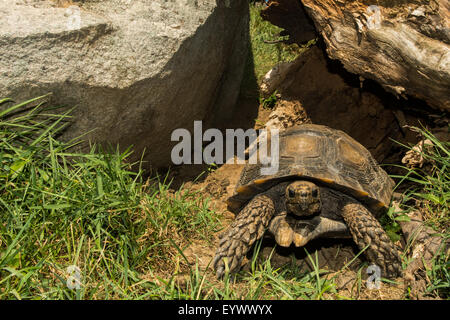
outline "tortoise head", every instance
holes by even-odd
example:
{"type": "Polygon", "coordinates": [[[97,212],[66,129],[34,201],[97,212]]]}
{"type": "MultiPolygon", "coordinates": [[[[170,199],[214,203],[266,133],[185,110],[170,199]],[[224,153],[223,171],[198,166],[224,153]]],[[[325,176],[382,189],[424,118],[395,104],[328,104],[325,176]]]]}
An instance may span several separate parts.
{"type": "Polygon", "coordinates": [[[309,216],[313,215],[317,213],[321,210],[321,205],[320,192],[319,188],[314,183],[306,181],[296,181],[291,183],[286,187],[285,194],[286,206],[289,213],[292,213],[298,216],[309,216]]]}

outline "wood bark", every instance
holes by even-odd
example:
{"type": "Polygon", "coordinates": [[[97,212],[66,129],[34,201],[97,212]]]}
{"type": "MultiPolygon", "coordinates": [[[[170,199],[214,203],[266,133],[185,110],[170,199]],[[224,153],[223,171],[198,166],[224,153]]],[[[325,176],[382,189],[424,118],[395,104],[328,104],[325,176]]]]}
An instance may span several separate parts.
{"type": "MultiPolygon", "coordinates": [[[[426,101],[433,108],[450,111],[450,2],[446,0],[407,0],[389,1],[385,0],[369,1],[317,0],[302,0],[303,5],[318,31],[323,38],[330,58],[340,60],[348,71],[378,82],[387,90],[397,95],[406,97],[410,95],[426,101]]],[[[278,7],[278,12],[284,7],[292,7],[292,0],[271,1],[270,6],[278,7]]]]}

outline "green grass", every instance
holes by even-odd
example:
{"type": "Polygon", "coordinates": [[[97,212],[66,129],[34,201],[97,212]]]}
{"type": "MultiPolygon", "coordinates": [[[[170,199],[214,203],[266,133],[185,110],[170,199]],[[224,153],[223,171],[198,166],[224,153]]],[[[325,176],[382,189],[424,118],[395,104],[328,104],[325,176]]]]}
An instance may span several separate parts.
{"type": "MultiPolygon", "coordinates": [[[[431,141],[434,145],[423,148],[421,154],[425,162],[423,168],[409,168],[402,166],[397,166],[404,170],[406,174],[400,175],[393,175],[393,177],[399,180],[397,187],[408,186],[402,194],[401,208],[405,211],[395,214],[390,209],[390,223],[387,223],[386,227],[389,233],[394,240],[400,237],[401,230],[397,221],[408,219],[404,213],[411,211],[419,211],[423,217],[426,224],[434,230],[445,239],[450,238],[450,159],[450,142],[437,139],[432,133],[424,129],[413,127],[412,129],[418,132],[423,138],[431,141]]],[[[430,296],[439,297],[450,298],[450,264],[448,252],[443,248],[436,255],[433,260],[431,269],[426,270],[427,278],[427,292],[430,296]]],[[[412,146],[404,146],[406,150],[411,150],[412,146]]]]}
{"type": "Polygon", "coordinates": [[[277,95],[278,93],[276,89],[270,96],[266,98],[260,97],[260,104],[263,108],[267,109],[271,109],[275,107],[276,104],[278,99],[277,95]]]}
{"type": "MultiPolygon", "coordinates": [[[[440,297],[446,299],[450,299],[450,266],[449,255],[447,251],[446,253],[444,247],[440,252],[438,252],[432,262],[431,268],[426,271],[427,277],[429,280],[426,290],[426,294],[433,297],[440,297]]],[[[444,238],[449,240],[450,236],[448,231],[444,238]]]]}
{"type": "MultiPolygon", "coordinates": [[[[407,172],[403,176],[393,176],[400,180],[400,184],[404,182],[410,182],[409,188],[404,192],[403,203],[406,208],[410,210],[417,209],[420,205],[420,210],[430,225],[437,230],[442,229],[448,229],[450,226],[450,203],[450,142],[440,141],[428,131],[420,128],[414,128],[425,139],[429,139],[434,146],[426,147],[422,150],[421,154],[427,164],[422,168],[411,168],[401,167],[407,172]]],[[[411,147],[406,148],[411,149],[411,147]]]]}
{"type": "Polygon", "coordinates": [[[295,60],[298,56],[306,50],[309,46],[300,47],[296,44],[289,45],[282,43],[268,44],[263,41],[271,41],[285,38],[276,36],[282,29],[273,25],[269,22],[263,20],[260,14],[262,7],[259,3],[250,3],[250,23],[249,27],[250,33],[249,54],[241,90],[241,94],[245,97],[254,97],[259,98],[258,88],[256,85],[260,83],[265,74],[277,64],[281,62],[287,62],[295,60]]]}
{"type": "MultiPolygon", "coordinates": [[[[396,165],[394,166],[401,168],[405,173],[401,175],[393,175],[391,176],[399,181],[396,188],[403,188],[401,205],[405,211],[418,210],[420,211],[428,225],[438,231],[444,231],[449,229],[450,225],[450,166],[450,142],[441,141],[428,131],[420,128],[412,128],[421,134],[424,139],[429,139],[434,145],[423,148],[421,154],[425,162],[423,168],[417,167],[409,168],[404,166],[396,165]]],[[[399,220],[406,218],[403,213],[392,217],[392,210],[390,213],[391,218],[399,220]]],[[[406,151],[411,150],[413,147],[404,145],[406,151]]]]}
{"type": "MultiPolygon", "coordinates": [[[[208,209],[208,200],[189,190],[170,191],[168,182],[159,180],[143,181],[141,170],[133,172],[125,161],[130,151],[106,153],[93,145],[87,154],[71,153],[70,147],[80,142],[74,141],[64,143],[55,139],[68,115],[49,114],[42,104],[27,110],[28,106],[40,100],[34,99],[22,104],[10,106],[0,114],[0,217],[0,299],[59,299],[63,298],[76,299],[140,298],[147,294],[153,283],[147,279],[152,272],[170,272],[174,267],[177,252],[174,245],[182,246],[187,243],[186,239],[209,239],[211,234],[218,226],[218,215],[208,209]],[[66,269],[73,264],[81,269],[81,289],[73,291],[66,287],[67,274],[66,269]],[[20,109],[20,114],[12,117],[20,109]]],[[[3,105],[10,102],[2,100],[3,105]]]]}
{"type": "Polygon", "coordinates": [[[260,15],[261,6],[256,4],[250,4],[250,36],[255,68],[255,74],[258,80],[261,80],[264,75],[279,62],[287,62],[295,60],[302,51],[302,48],[295,44],[289,45],[281,43],[270,44],[263,42],[281,39],[286,39],[286,37],[276,37],[283,29],[273,25],[269,21],[264,21],[260,15]]]}

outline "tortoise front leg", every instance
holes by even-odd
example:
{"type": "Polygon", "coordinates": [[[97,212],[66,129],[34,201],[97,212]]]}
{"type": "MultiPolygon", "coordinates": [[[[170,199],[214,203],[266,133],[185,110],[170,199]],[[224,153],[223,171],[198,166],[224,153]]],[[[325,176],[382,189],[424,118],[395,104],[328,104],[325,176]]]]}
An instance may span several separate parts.
{"type": "Polygon", "coordinates": [[[294,237],[294,232],[292,228],[287,221],[287,212],[282,212],[282,213],[274,217],[271,221],[268,229],[273,235],[277,244],[284,247],[289,247],[293,241],[294,237]]]}
{"type": "Polygon", "coordinates": [[[229,228],[227,232],[222,235],[213,263],[218,278],[221,278],[225,272],[225,263],[227,263],[229,268],[230,273],[235,272],[239,270],[243,259],[254,243],[263,236],[264,232],[275,212],[275,208],[273,200],[268,195],[258,195],[251,200],[237,216],[229,228]]]}
{"type": "Polygon", "coordinates": [[[279,215],[278,215],[272,219],[269,226],[269,230],[273,235],[277,244],[283,247],[289,247],[293,243],[298,247],[304,245],[313,237],[310,232],[303,232],[308,235],[305,236],[298,232],[298,228],[295,228],[295,225],[293,225],[285,212],[279,215]]]}
{"type": "Polygon", "coordinates": [[[296,219],[295,217],[284,214],[285,215],[278,215],[273,218],[269,226],[269,231],[273,234],[278,245],[285,247],[289,247],[293,243],[297,248],[305,245],[310,241],[318,237],[334,237],[343,238],[349,235],[347,226],[343,222],[334,220],[324,217],[318,216],[308,219],[296,219]]]}
{"type": "Polygon", "coordinates": [[[386,277],[394,277],[402,275],[402,267],[399,250],[397,249],[374,216],[361,204],[352,202],[345,204],[342,210],[342,215],[351,232],[353,239],[360,249],[364,248],[368,245],[365,254],[369,261],[379,266],[386,277]]]}

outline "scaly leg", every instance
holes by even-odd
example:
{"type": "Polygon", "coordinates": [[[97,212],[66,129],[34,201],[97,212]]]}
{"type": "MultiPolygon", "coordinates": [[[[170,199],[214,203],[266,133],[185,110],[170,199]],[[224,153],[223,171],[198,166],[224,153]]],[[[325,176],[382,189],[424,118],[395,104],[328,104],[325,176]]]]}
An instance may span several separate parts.
{"type": "Polygon", "coordinates": [[[368,245],[365,254],[370,262],[379,266],[383,272],[381,276],[392,277],[400,276],[402,273],[402,267],[399,250],[397,249],[374,216],[361,204],[357,203],[346,203],[342,210],[342,215],[351,232],[353,239],[360,249],[364,248],[368,245]]]}
{"type": "Polygon", "coordinates": [[[254,243],[263,236],[264,232],[275,212],[274,201],[268,196],[263,194],[255,197],[244,207],[230,226],[227,232],[222,235],[213,263],[218,278],[221,278],[225,272],[225,263],[227,263],[229,268],[230,273],[235,272],[239,270],[243,259],[254,243]]]}

